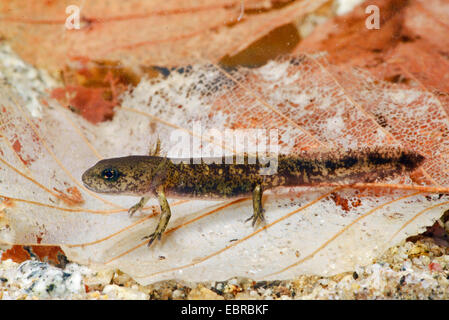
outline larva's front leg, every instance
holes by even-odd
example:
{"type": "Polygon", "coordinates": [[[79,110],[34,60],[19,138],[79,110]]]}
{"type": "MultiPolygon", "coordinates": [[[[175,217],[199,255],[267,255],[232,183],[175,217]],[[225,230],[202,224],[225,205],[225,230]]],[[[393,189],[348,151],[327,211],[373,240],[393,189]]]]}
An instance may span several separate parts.
{"type": "Polygon", "coordinates": [[[264,210],[262,204],[262,198],[263,192],[262,188],[260,184],[257,184],[253,190],[252,198],[253,202],[253,215],[244,222],[246,222],[252,220],[252,226],[254,226],[259,223],[265,221],[264,212],[264,210]]]}
{"type": "Polygon", "coordinates": [[[142,197],[138,203],[131,207],[128,211],[129,216],[132,217],[132,215],[136,212],[141,210],[149,200],[152,197],[142,197]]]}
{"type": "Polygon", "coordinates": [[[156,189],[156,192],[161,209],[161,215],[157,226],[154,232],[150,235],[143,238],[144,239],[149,239],[148,246],[149,246],[153,243],[156,238],[160,240],[162,235],[166,228],[168,224],[169,220],[171,216],[171,212],[170,207],[166,198],[164,188],[165,187],[161,186],[156,189]]]}
{"type": "MultiPolygon", "coordinates": [[[[133,214],[142,209],[149,200],[152,197],[149,197],[145,196],[147,197],[142,197],[138,203],[131,207],[128,211],[130,217],[132,217],[133,214]]],[[[154,150],[150,150],[149,153],[150,156],[158,156],[160,155],[161,145],[160,139],[158,138],[154,148],[154,150]]]]}

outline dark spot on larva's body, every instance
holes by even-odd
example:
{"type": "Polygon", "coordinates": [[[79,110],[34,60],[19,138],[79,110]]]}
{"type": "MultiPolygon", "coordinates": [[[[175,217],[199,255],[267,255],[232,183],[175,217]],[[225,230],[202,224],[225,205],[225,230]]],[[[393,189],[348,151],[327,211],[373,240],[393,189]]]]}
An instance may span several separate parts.
{"type": "Polygon", "coordinates": [[[399,163],[404,166],[408,169],[413,169],[417,167],[423,162],[425,158],[421,155],[416,153],[409,153],[403,152],[399,159],[399,163]]]}
{"type": "MultiPolygon", "coordinates": [[[[313,160],[309,160],[311,161],[304,160],[306,161],[300,161],[300,166],[298,167],[307,172],[312,173],[313,173],[318,171],[321,166],[320,165],[319,161],[313,160]]],[[[295,166],[295,164],[293,164],[293,169],[295,166]]]]}
{"type": "Polygon", "coordinates": [[[333,171],[337,168],[337,163],[336,165],[335,161],[331,160],[327,160],[325,163],[325,167],[330,170],[333,171]]]}
{"type": "Polygon", "coordinates": [[[391,157],[385,156],[380,155],[382,154],[377,153],[373,153],[368,156],[369,163],[375,165],[381,165],[385,164],[392,163],[393,159],[391,157]]]}
{"type": "Polygon", "coordinates": [[[356,163],[357,165],[358,160],[357,158],[352,156],[347,156],[349,157],[345,157],[342,159],[342,163],[343,167],[347,169],[354,166],[356,163]]]}

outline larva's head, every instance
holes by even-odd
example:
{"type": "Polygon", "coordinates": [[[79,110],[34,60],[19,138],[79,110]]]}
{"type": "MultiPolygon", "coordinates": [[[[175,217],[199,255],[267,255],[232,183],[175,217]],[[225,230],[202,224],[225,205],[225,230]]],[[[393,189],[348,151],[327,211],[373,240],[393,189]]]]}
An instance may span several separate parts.
{"type": "Polygon", "coordinates": [[[145,156],[129,156],[127,157],[114,158],[102,160],[84,172],[82,176],[82,180],[84,184],[89,190],[100,193],[111,194],[136,195],[136,196],[151,192],[151,184],[152,178],[155,173],[158,163],[158,159],[145,156]]]}

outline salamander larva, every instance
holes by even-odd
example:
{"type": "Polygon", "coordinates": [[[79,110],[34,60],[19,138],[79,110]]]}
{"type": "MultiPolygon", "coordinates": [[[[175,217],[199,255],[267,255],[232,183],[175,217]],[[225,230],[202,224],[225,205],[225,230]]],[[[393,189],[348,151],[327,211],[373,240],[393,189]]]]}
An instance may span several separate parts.
{"type": "Polygon", "coordinates": [[[157,196],[161,209],[160,220],[154,232],[147,237],[149,246],[156,239],[160,239],[169,221],[171,214],[170,207],[166,198],[226,199],[252,196],[253,206],[253,214],[249,219],[254,225],[264,220],[264,211],[262,205],[262,193],[266,190],[279,187],[312,186],[321,183],[339,183],[348,184],[358,182],[371,182],[412,171],[422,164],[424,157],[415,152],[393,147],[380,147],[342,152],[332,152],[303,155],[277,155],[277,172],[270,175],[261,174],[260,170],[267,166],[257,158],[245,155],[243,163],[236,163],[235,158],[182,159],[174,159],[158,156],[130,156],[101,160],[82,175],[82,180],[86,187],[95,192],[109,194],[141,196],[141,200],[129,210],[130,215],[141,209],[150,197],[157,196]]]}

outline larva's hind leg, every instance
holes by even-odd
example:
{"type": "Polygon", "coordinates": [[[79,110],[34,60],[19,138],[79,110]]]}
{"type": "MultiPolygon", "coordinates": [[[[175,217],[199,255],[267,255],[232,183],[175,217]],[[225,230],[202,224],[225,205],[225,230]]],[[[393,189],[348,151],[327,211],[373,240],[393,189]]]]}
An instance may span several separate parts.
{"type": "Polygon", "coordinates": [[[257,224],[265,221],[264,212],[265,211],[262,206],[262,199],[263,191],[261,185],[256,185],[254,189],[253,190],[252,198],[253,202],[253,215],[244,222],[246,222],[252,220],[252,226],[258,225],[257,224]]]}

